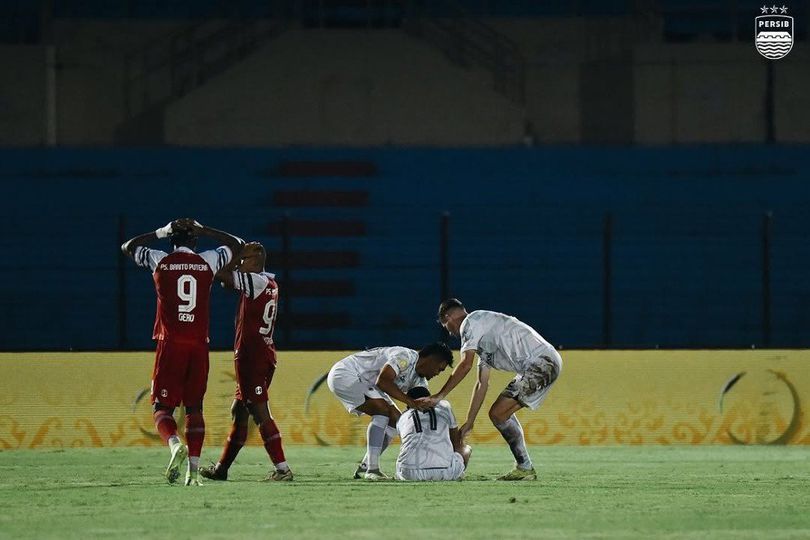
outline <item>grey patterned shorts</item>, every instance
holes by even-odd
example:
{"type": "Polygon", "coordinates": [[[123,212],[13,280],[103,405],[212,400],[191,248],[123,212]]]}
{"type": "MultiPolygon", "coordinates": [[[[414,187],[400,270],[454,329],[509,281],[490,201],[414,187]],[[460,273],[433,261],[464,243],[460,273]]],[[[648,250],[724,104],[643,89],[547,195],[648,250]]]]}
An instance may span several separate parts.
{"type": "Polygon", "coordinates": [[[561,369],[561,362],[544,355],[539,357],[536,362],[529,366],[525,373],[517,375],[499,395],[516,400],[522,405],[533,410],[537,409],[543,402],[550,389],[559,376],[561,369]]]}

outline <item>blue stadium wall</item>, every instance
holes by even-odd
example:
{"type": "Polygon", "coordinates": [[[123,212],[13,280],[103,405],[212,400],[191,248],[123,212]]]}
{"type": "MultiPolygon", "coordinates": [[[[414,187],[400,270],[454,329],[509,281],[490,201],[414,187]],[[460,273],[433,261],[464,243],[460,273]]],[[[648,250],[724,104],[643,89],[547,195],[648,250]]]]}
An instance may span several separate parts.
{"type": "MultiPolygon", "coordinates": [[[[442,212],[449,212],[449,291],[473,308],[488,308],[517,315],[562,347],[807,347],[810,343],[810,241],[810,153],[806,147],[709,146],[705,147],[612,149],[571,147],[487,149],[55,149],[1,150],[3,251],[0,273],[0,348],[5,350],[149,348],[155,299],[149,274],[119,257],[120,238],[151,230],[175,217],[192,216],[206,223],[267,244],[271,254],[270,269],[276,271],[281,247],[278,223],[285,214],[298,226],[289,245],[298,262],[287,277],[302,285],[281,314],[295,321],[276,336],[280,348],[324,347],[355,348],[385,344],[419,345],[440,336],[433,316],[440,297],[440,226],[442,212]],[[605,279],[605,221],[611,219],[609,279],[605,279]],[[606,310],[605,283],[610,293],[606,310]]],[[[231,343],[235,298],[225,290],[213,291],[211,347],[227,349],[231,343]]]]}

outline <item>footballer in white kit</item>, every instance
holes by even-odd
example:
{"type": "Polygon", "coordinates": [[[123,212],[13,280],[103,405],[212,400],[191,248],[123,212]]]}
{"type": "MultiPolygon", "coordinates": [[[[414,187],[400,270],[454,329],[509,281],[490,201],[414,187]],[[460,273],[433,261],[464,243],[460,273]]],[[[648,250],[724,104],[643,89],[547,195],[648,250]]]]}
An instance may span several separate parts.
{"type": "Polygon", "coordinates": [[[452,352],[445,344],[437,342],[429,345],[418,351],[403,347],[382,347],[359,352],[342,359],[331,368],[327,378],[328,387],[342,403],[349,413],[358,415],[366,414],[372,417],[367,432],[367,452],[355,474],[355,478],[363,477],[369,480],[387,479],[379,469],[379,456],[397,433],[395,426],[401,413],[394,403],[393,398],[413,408],[421,407],[415,400],[407,395],[407,391],[416,386],[426,386],[428,380],[436,376],[453,363],[452,352]]]}
{"type": "MultiPolygon", "coordinates": [[[[463,444],[456,420],[449,402],[442,400],[435,407],[422,411],[410,408],[402,415],[397,423],[397,429],[402,443],[396,464],[396,479],[408,481],[449,481],[462,479],[471,453],[470,447],[463,444]]],[[[416,386],[407,393],[409,397],[416,399],[429,396],[430,392],[426,387],[416,386]]]]}
{"type": "Polygon", "coordinates": [[[468,313],[460,301],[454,298],[443,301],[439,308],[439,321],[450,334],[461,338],[461,360],[442,389],[435,395],[419,401],[423,404],[433,405],[444,398],[470,371],[475,356],[478,356],[478,379],[471,400],[467,419],[460,429],[462,438],[471,431],[488,389],[490,370],[493,369],[515,373],[515,377],[500,394],[489,410],[489,417],[509,445],[516,461],[516,468],[498,479],[505,480],[536,480],[536,474],[527,450],[522,426],[514,414],[522,408],[537,409],[543,402],[562,370],[562,360],[558,352],[534,329],[514,317],[493,311],[479,310],[468,313]]]}

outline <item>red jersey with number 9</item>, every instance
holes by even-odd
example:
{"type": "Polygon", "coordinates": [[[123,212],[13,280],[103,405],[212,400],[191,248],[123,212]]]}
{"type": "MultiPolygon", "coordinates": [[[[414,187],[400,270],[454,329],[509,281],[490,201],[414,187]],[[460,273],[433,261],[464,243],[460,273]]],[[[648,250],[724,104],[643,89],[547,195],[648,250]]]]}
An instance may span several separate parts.
{"type": "Polygon", "coordinates": [[[138,248],[135,253],[136,264],[152,269],[155,288],[157,295],[157,306],[153,334],[153,340],[169,340],[179,342],[208,343],[210,294],[215,272],[230,261],[231,253],[227,246],[197,254],[189,249],[182,247],[169,254],[156,250],[145,248],[138,248]]]}
{"type": "Polygon", "coordinates": [[[253,273],[233,272],[235,288],[241,292],[239,305],[237,310],[235,340],[234,347],[235,351],[244,351],[264,348],[274,350],[273,334],[277,311],[278,293],[278,287],[273,274],[263,272],[259,274],[253,273]]]}

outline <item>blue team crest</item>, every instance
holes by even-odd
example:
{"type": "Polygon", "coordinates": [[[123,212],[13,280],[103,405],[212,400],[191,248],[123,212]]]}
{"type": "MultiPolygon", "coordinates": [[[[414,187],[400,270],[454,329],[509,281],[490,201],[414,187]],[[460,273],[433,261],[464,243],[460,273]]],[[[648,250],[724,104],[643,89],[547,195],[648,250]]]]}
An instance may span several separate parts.
{"type": "Polygon", "coordinates": [[[792,16],[785,15],[788,8],[774,6],[770,7],[764,6],[761,9],[763,13],[771,13],[766,15],[756,16],[755,21],[755,45],[758,52],[764,57],[771,60],[776,60],[785,57],[792,49],[794,37],[794,21],[792,16]]]}

